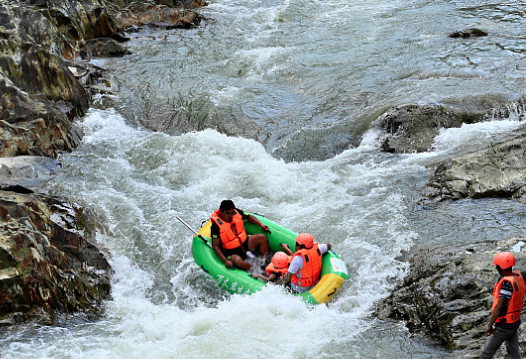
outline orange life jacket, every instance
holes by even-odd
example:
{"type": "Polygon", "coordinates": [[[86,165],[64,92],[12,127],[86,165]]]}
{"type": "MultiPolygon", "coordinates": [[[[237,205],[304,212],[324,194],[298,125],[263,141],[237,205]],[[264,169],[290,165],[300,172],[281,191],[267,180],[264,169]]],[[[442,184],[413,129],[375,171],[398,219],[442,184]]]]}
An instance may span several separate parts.
{"type": "Polygon", "coordinates": [[[493,298],[492,313],[499,299],[499,295],[502,284],[504,280],[508,281],[512,284],[513,288],[512,296],[508,303],[507,311],[505,315],[497,318],[495,322],[499,322],[505,318],[505,323],[512,323],[516,322],[520,319],[521,311],[523,306],[525,293],[525,283],[521,274],[519,271],[513,271],[513,275],[503,277],[500,281],[496,283],[493,292],[493,298]]]}
{"type": "Polygon", "coordinates": [[[227,222],[219,217],[220,210],[218,209],[211,215],[211,220],[218,225],[220,233],[220,237],[223,249],[233,249],[241,246],[245,242],[247,238],[247,234],[244,228],[244,224],[241,216],[236,209],[231,222],[227,222]]]}
{"type": "Polygon", "coordinates": [[[313,247],[309,249],[303,249],[298,251],[294,254],[293,258],[297,256],[302,256],[304,264],[302,268],[298,272],[294,274],[291,280],[295,285],[303,287],[309,287],[313,285],[318,282],[320,275],[322,263],[322,254],[318,246],[318,243],[314,243],[313,247]],[[301,273],[301,277],[297,276],[300,271],[301,273]]]}
{"type": "MultiPolygon", "coordinates": [[[[268,266],[266,268],[267,275],[269,275],[272,273],[276,273],[278,276],[279,277],[281,276],[288,271],[289,266],[286,267],[284,268],[275,268],[273,263],[271,261],[268,266]]],[[[290,265],[291,259],[292,261],[292,257],[289,256],[288,260],[288,264],[290,265]]]]}

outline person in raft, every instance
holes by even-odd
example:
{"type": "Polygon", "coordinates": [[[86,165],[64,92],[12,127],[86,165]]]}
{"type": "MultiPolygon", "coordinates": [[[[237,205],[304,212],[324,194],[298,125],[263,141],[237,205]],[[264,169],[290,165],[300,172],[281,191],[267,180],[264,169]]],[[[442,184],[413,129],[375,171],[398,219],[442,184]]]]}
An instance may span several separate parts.
{"type": "Polygon", "coordinates": [[[295,252],[288,270],[283,276],[282,280],[278,280],[276,284],[286,284],[290,282],[292,290],[299,293],[305,292],[313,288],[320,278],[323,254],[327,253],[331,248],[331,244],[321,244],[315,243],[312,235],[307,233],[301,233],[296,238],[295,252]]]}
{"type": "Polygon", "coordinates": [[[220,203],[220,208],[215,211],[211,216],[212,223],[211,227],[212,247],[217,256],[221,259],[227,268],[232,268],[237,267],[244,270],[249,270],[252,266],[245,260],[249,251],[258,251],[261,255],[265,255],[269,251],[269,246],[267,238],[264,234],[256,234],[248,236],[245,230],[243,220],[260,226],[263,231],[269,231],[268,226],[259,221],[255,216],[246,213],[236,208],[232,200],[225,200],[220,203]]]}
{"type": "Polygon", "coordinates": [[[505,344],[509,357],[513,359],[521,358],[521,352],[519,344],[519,336],[518,329],[521,323],[520,317],[525,295],[525,283],[521,274],[519,271],[513,271],[512,265],[515,265],[515,259],[512,253],[508,252],[502,252],[495,255],[493,262],[500,276],[494,287],[493,294],[493,302],[491,314],[485,333],[488,337],[482,352],[480,358],[492,358],[503,342],[505,344]]]}
{"type": "Polygon", "coordinates": [[[253,278],[261,279],[267,282],[274,282],[281,278],[284,273],[287,272],[292,258],[293,252],[288,248],[287,244],[281,244],[287,253],[283,252],[276,252],[273,256],[271,261],[265,270],[266,270],[267,276],[260,274],[253,274],[253,278]]]}

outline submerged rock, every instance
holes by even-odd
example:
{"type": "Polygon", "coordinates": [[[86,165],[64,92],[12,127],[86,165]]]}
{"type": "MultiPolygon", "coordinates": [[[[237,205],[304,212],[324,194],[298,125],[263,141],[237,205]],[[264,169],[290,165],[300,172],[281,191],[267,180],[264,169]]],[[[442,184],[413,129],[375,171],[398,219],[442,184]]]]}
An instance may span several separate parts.
{"type": "Polygon", "coordinates": [[[169,7],[170,8],[195,8],[209,5],[206,1],[202,0],[144,0],[140,1],[132,0],[106,0],[118,6],[122,10],[127,11],[131,11],[136,13],[140,13],[145,11],[149,9],[156,9],[169,7]]]}
{"type": "Polygon", "coordinates": [[[477,37],[481,37],[488,36],[488,33],[479,29],[475,28],[465,29],[467,30],[457,31],[449,34],[448,36],[452,38],[464,38],[477,37]]]}
{"type": "Polygon", "coordinates": [[[125,47],[118,42],[111,38],[98,38],[86,42],[85,48],[85,52],[82,53],[82,56],[87,58],[106,57],[121,57],[127,54],[132,54],[125,47]]]}
{"type": "MultiPolygon", "coordinates": [[[[0,190],[0,325],[8,325],[28,321],[34,321],[44,324],[52,324],[54,316],[59,313],[96,313],[101,311],[101,301],[110,297],[110,268],[103,254],[91,243],[89,222],[82,209],[57,198],[35,193],[21,193],[0,190]]],[[[17,190],[14,186],[8,189],[17,190]]]]}
{"type": "MultiPolygon", "coordinates": [[[[404,321],[412,333],[423,332],[437,338],[453,351],[455,358],[478,358],[486,339],[484,332],[490,316],[493,287],[499,275],[492,264],[493,256],[500,251],[518,251],[520,247],[526,244],[526,238],[514,238],[495,242],[418,249],[412,253],[409,272],[402,283],[396,288],[388,298],[376,304],[375,315],[382,319],[390,318],[404,321]]],[[[526,274],[526,259],[516,255],[517,265],[513,268],[526,274]]],[[[524,356],[526,353],[526,333],[521,333],[520,342],[524,356]]],[[[524,318],[526,311],[525,306],[522,313],[524,318]]],[[[495,358],[503,358],[498,354],[495,358]]]]}

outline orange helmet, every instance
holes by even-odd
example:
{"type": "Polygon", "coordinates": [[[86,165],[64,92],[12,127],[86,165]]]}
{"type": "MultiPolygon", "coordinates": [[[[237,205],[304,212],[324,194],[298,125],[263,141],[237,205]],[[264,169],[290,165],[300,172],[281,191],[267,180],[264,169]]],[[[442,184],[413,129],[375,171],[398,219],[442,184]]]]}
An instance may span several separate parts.
{"type": "Polygon", "coordinates": [[[314,239],[312,235],[308,233],[300,233],[296,238],[296,243],[300,245],[304,245],[307,249],[312,248],[312,247],[314,243],[314,239]]]}
{"type": "Polygon", "coordinates": [[[510,252],[502,252],[495,255],[493,261],[494,266],[498,266],[502,269],[507,269],[512,267],[516,263],[513,254],[510,252]]]}
{"type": "Polygon", "coordinates": [[[278,269],[280,269],[287,268],[289,264],[289,257],[286,253],[282,252],[276,252],[273,256],[271,261],[272,261],[273,266],[278,269]]]}

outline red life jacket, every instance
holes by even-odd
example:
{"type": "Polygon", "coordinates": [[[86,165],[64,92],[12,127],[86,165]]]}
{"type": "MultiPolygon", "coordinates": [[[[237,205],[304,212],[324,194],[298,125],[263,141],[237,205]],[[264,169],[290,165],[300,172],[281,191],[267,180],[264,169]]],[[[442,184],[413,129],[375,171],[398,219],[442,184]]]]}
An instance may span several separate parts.
{"type": "Polygon", "coordinates": [[[309,249],[303,249],[298,251],[294,254],[293,258],[299,255],[303,257],[303,267],[298,272],[294,274],[291,280],[295,285],[303,287],[309,287],[317,283],[319,279],[321,271],[322,261],[322,254],[318,246],[318,243],[314,243],[313,247],[309,249]],[[297,276],[300,271],[301,273],[301,277],[297,276]]]}
{"type": "Polygon", "coordinates": [[[278,278],[288,271],[289,266],[292,259],[289,255],[288,262],[289,265],[284,268],[276,268],[272,262],[269,263],[266,268],[267,276],[271,274],[272,273],[276,273],[278,278]]]}
{"type": "Polygon", "coordinates": [[[236,209],[231,222],[227,222],[219,217],[220,210],[218,209],[211,215],[211,220],[218,225],[219,229],[222,248],[227,249],[233,249],[241,246],[245,242],[247,238],[247,234],[244,228],[244,224],[241,216],[236,209]]]}
{"type": "Polygon", "coordinates": [[[511,299],[508,302],[508,306],[507,311],[505,315],[497,318],[495,322],[499,322],[505,318],[505,323],[512,323],[516,322],[520,319],[521,311],[523,306],[525,293],[525,283],[521,274],[519,271],[513,271],[513,275],[503,277],[500,281],[496,283],[493,292],[493,298],[492,313],[499,299],[500,290],[503,282],[506,280],[510,282],[513,287],[513,291],[511,299]]]}

